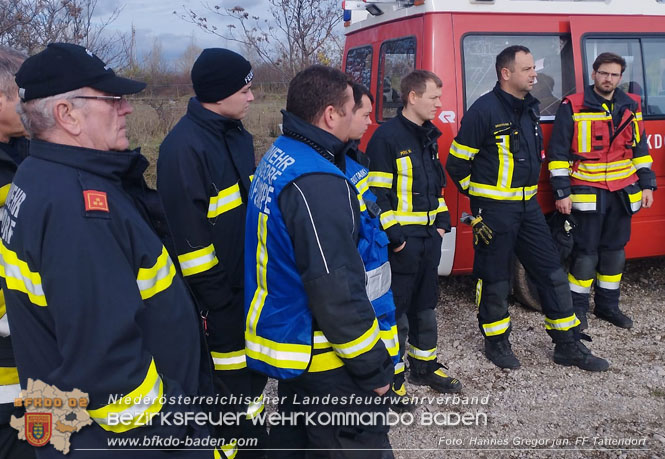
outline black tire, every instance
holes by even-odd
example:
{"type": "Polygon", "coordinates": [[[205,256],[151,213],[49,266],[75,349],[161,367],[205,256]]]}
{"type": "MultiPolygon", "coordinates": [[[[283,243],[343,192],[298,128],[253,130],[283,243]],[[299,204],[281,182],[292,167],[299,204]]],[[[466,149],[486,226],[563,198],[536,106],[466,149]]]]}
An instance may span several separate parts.
{"type": "Polygon", "coordinates": [[[517,301],[525,307],[537,311],[542,312],[542,308],[538,293],[533,282],[523,266],[515,256],[513,263],[513,295],[517,301]]]}

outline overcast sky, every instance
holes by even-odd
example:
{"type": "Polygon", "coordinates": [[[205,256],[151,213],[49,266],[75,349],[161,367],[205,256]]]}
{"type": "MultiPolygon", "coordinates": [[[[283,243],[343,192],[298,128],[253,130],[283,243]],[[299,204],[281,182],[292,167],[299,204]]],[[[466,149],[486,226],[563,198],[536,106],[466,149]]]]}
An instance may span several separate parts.
{"type": "Polygon", "coordinates": [[[212,6],[217,5],[227,8],[239,5],[251,11],[267,11],[268,2],[264,0],[193,0],[189,1],[179,0],[100,0],[97,5],[95,15],[99,18],[107,17],[116,7],[123,7],[122,11],[117,20],[110,25],[108,29],[114,29],[129,34],[133,23],[136,31],[136,42],[139,58],[151,49],[155,38],[160,38],[164,57],[171,62],[178,58],[186,48],[194,37],[195,42],[200,48],[215,47],[229,47],[233,49],[237,49],[235,44],[226,42],[219,37],[207,33],[194,24],[189,23],[177,16],[185,13],[184,4],[203,15],[208,17],[209,22],[223,29],[222,18],[212,14],[206,14],[204,2],[212,6]],[[172,14],[175,10],[179,15],[172,14]]]}

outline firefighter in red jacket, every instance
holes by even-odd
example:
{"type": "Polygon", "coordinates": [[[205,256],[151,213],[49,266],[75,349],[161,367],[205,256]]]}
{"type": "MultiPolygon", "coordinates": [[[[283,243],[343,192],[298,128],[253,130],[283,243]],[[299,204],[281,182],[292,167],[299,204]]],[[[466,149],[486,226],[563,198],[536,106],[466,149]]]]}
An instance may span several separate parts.
{"type": "Polygon", "coordinates": [[[557,113],[549,148],[549,169],[558,211],[564,214],[574,213],[577,225],[570,269],[568,278],[576,314],[585,329],[591,287],[595,279],[595,315],[619,327],[631,328],[634,322],[619,309],[620,283],[625,261],[624,247],[630,238],[631,216],[642,207],[649,208],[653,203],[653,192],[656,188],[656,179],[651,167],[653,160],[649,154],[644,130],[639,96],[625,93],[617,87],[627,64],[621,56],[608,52],[599,54],[593,64],[592,77],[594,84],[585,88],[585,92],[568,96],[562,103],[557,113]]]}

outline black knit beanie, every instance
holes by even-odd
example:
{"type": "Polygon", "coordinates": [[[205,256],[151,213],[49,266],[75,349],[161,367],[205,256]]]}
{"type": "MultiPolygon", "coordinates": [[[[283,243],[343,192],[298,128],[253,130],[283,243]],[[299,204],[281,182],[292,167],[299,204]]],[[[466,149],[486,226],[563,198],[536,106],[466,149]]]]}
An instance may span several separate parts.
{"type": "Polygon", "coordinates": [[[199,102],[214,102],[224,99],[238,91],[252,80],[253,76],[250,62],[240,55],[228,49],[216,48],[204,49],[193,65],[191,75],[194,90],[199,102]]]}

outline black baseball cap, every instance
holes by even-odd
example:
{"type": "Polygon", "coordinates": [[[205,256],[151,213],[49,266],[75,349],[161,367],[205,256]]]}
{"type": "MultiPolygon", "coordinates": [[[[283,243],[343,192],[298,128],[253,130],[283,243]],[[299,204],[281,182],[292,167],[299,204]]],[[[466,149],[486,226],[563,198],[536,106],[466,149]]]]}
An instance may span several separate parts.
{"type": "Polygon", "coordinates": [[[145,89],[146,83],[117,76],[114,71],[90,51],[82,46],[66,43],[51,43],[42,51],[26,59],[16,74],[15,78],[21,100],[26,101],[60,94],[84,87],[89,87],[115,95],[133,94],[145,89]]]}

